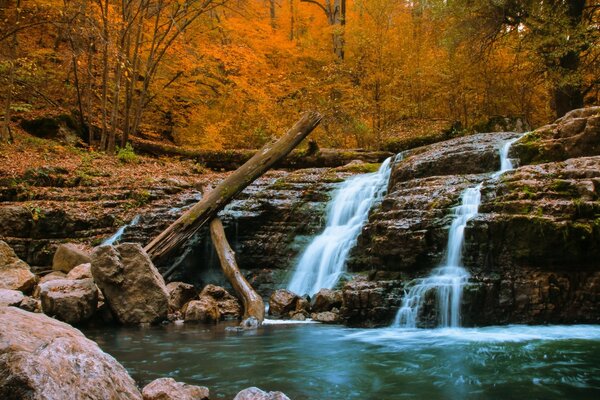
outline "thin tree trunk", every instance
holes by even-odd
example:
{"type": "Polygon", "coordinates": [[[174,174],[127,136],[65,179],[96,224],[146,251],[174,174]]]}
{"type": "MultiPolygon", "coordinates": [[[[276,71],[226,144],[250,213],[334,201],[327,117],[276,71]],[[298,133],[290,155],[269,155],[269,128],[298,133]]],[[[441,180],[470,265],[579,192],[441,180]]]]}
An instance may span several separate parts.
{"type": "Polygon", "coordinates": [[[266,172],[271,166],[291,152],[319,123],[321,119],[321,115],[315,112],[308,112],[285,134],[280,139],[264,146],[260,151],[223,181],[212,191],[148,244],[144,249],[154,261],[162,259],[184,243],[204,225],[215,217],[218,212],[222,209],[239,193],[256,179],[266,172]]]}
{"type": "Polygon", "coordinates": [[[250,317],[255,317],[260,325],[264,319],[265,308],[263,300],[252,287],[241,273],[237,265],[235,258],[235,253],[231,248],[227,240],[221,220],[217,217],[211,221],[210,226],[211,238],[214,246],[219,258],[221,266],[225,275],[238,295],[242,298],[244,306],[244,314],[243,319],[245,320],[250,317]]]}

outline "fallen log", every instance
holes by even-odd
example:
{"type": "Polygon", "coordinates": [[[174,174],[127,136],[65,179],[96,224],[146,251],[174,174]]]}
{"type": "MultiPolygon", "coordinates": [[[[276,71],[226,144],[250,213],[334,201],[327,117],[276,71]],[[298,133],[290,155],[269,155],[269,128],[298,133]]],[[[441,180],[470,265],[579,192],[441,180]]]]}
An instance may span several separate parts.
{"type": "Polygon", "coordinates": [[[216,218],[211,221],[210,226],[211,239],[220,261],[221,267],[225,275],[238,295],[242,298],[244,306],[244,314],[243,319],[246,320],[250,317],[255,317],[260,325],[264,319],[265,308],[263,300],[240,272],[235,259],[235,253],[231,248],[227,240],[221,220],[216,218]]]}
{"type": "MultiPolygon", "coordinates": [[[[226,150],[203,150],[193,149],[136,138],[129,138],[136,152],[153,156],[170,156],[192,160],[210,169],[230,171],[238,168],[259,151],[242,149],[226,150]]],[[[333,168],[345,165],[352,161],[357,160],[369,163],[380,163],[396,153],[387,151],[372,151],[361,149],[337,149],[323,148],[311,153],[305,150],[294,150],[287,156],[277,162],[273,167],[286,169],[321,168],[333,168]]]]}
{"type": "Polygon", "coordinates": [[[291,152],[319,123],[321,119],[321,114],[314,112],[308,112],[287,132],[279,139],[266,145],[249,160],[224,180],[146,246],[145,250],[154,262],[161,260],[185,242],[192,236],[204,225],[211,220],[238,194],[251,183],[259,177],[278,161],[291,152]]]}

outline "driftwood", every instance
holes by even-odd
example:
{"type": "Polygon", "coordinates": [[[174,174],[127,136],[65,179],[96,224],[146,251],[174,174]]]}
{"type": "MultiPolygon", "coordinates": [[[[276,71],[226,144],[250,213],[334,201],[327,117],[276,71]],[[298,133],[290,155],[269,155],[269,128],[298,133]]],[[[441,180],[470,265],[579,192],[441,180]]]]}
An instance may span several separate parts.
{"type": "MultiPolygon", "coordinates": [[[[236,170],[256,154],[258,150],[203,150],[193,149],[136,138],[129,139],[137,153],[155,156],[172,156],[192,160],[210,169],[217,170],[236,170]]],[[[294,150],[287,156],[278,161],[274,166],[276,168],[291,169],[314,168],[333,168],[345,165],[354,160],[358,160],[370,163],[380,163],[395,153],[385,151],[369,151],[361,149],[333,149],[323,148],[314,152],[299,150],[294,150]]]]}
{"type": "Polygon", "coordinates": [[[218,255],[222,269],[225,275],[238,295],[242,298],[244,306],[244,320],[253,317],[257,319],[258,324],[262,324],[264,318],[265,308],[263,300],[256,292],[240,272],[235,259],[235,254],[227,241],[222,223],[218,217],[211,221],[210,226],[211,239],[218,255]]]}
{"type": "Polygon", "coordinates": [[[222,209],[238,194],[245,188],[264,173],[278,161],[290,153],[319,123],[321,119],[321,115],[315,112],[308,112],[287,132],[278,140],[266,145],[247,162],[231,174],[165,230],[155,238],[144,249],[155,262],[165,257],[184,243],[204,225],[216,217],[217,213],[222,209]]]}

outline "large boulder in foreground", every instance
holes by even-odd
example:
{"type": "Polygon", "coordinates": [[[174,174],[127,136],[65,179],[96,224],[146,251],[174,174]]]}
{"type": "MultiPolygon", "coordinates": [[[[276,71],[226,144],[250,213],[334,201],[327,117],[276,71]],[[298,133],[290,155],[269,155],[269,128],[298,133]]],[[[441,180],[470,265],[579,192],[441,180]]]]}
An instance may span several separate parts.
{"type": "Polygon", "coordinates": [[[33,288],[36,282],[35,275],[30,271],[30,267],[23,261],[18,258],[12,248],[6,243],[0,240],[0,289],[18,290],[26,293],[30,292],[33,288]]]}
{"type": "Polygon", "coordinates": [[[71,324],[77,324],[86,321],[91,318],[98,306],[98,289],[93,280],[88,278],[79,280],[61,279],[49,281],[40,285],[40,297],[43,312],[58,319],[71,324]]]}
{"type": "Polygon", "coordinates": [[[143,400],[209,400],[209,389],[205,387],[190,385],[184,383],[178,382],[171,378],[160,378],[151,382],[142,389],[143,400]]]}
{"type": "Polygon", "coordinates": [[[256,387],[250,387],[239,392],[233,400],[291,400],[286,395],[279,391],[275,392],[266,392],[256,387]]]}
{"type": "Polygon", "coordinates": [[[91,261],[89,254],[84,251],[75,244],[73,243],[66,243],[59,246],[56,251],[53,258],[52,269],[56,271],[61,271],[65,273],[69,273],[76,266],[87,263],[91,261]]]}
{"type": "Polygon", "coordinates": [[[91,267],[94,280],[104,294],[107,303],[120,323],[128,324],[154,323],[167,319],[169,304],[169,297],[164,280],[140,245],[132,243],[125,243],[117,246],[106,245],[96,248],[92,255],[91,267]]]}
{"type": "Polygon", "coordinates": [[[64,323],[44,315],[31,313],[12,307],[0,307],[0,399],[32,399],[56,400],[61,399],[120,400],[141,400],[142,397],[134,382],[125,369],[114,358],[100,350],[96,343],[88,339],[78,330],[64,323]]]}

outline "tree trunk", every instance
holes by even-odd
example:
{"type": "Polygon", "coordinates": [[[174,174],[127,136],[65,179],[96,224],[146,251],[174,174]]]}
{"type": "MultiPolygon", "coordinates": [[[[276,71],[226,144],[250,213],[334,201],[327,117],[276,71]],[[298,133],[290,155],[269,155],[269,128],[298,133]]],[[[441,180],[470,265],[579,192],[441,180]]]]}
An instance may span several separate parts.
{"type": "Polygon", "coordinates": [[[219,258],[221,266],[225,275],[238,295],[242,298],[244,306],[244,314],[243,319],[245,320],[250,317],[256,318],[260,325],[264,319],[265,308],[263,300],[256,292],[241,273],[236,263],[234,251],[231,248],[226,238],[222,222],[218,217],[211,221],[210,226],[211,238],[214,246],[219,258]]]}
{"type": "Polygon", "coordinates": [[[227,205],[229,201],[278,161],[284,157],[306,137],[319,123],[321,119],[321,115],[315,112],[308,112],[285,134],[280,139],[264,146],[260,151],[223,181],[212,191],[148,244],[144,249],[154,261],[161,259],[180,246],[199,230],[202,226],[215,217],[217,213],[227,205]]]}

